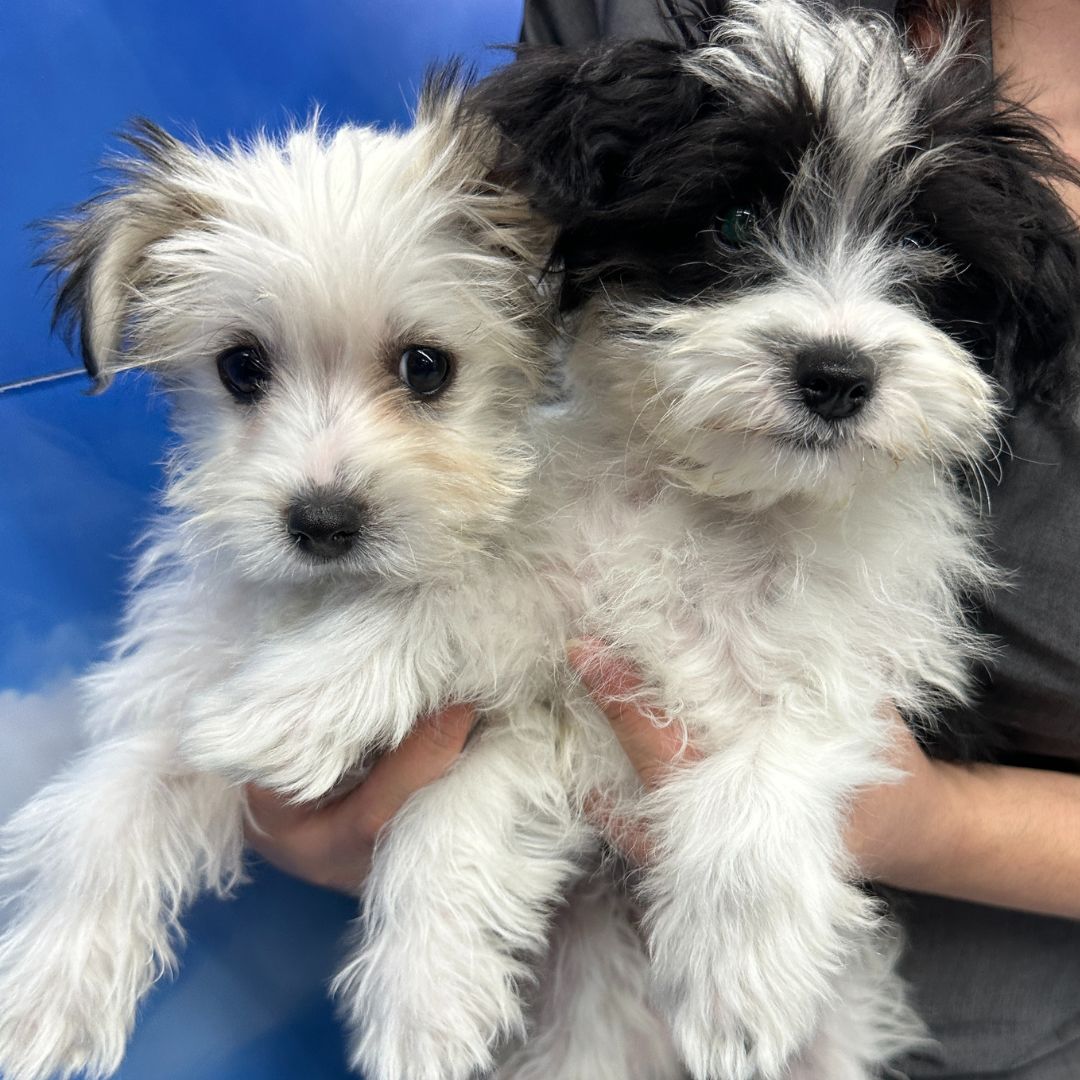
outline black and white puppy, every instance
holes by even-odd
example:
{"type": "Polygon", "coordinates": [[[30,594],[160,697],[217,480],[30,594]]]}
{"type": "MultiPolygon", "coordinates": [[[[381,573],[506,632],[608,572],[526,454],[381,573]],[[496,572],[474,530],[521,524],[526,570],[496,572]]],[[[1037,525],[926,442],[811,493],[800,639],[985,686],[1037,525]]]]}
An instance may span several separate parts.
{"type": "MultiPolygon", "coordinates": [[[[859,887],[842,839],[848,803],[863,785],[889,781],[890,709],[930,727],[943,704],[968,698],[972,663],[985,648],[966,623],[966,603],[995,580],[979,546],[969,482],[995,454],[1001,403],[1032,396],[1069,397],[1078,323],[1077,239],[1053,184],[1077,179],[1031,114],[1005,101],[963,44],[970,26],[954,24],[932,56],[916,52],[884,18],[811,8],[794,0],[739,0],[701,48],[651,42],[526,53],[480,88],[475,102],[505,133],[504,172],[560,230],[554,260],[565,275],[564,306],[578,309],[569,362],[575,397],[568,438],[584,443],[597,478],[586,515],[568,508],[562,533],[576,536],[587,632],[605,637],[645,673],[649,704],[681,723],[697,750],[652,794],[612,783],[618,810],[647,820],[655,850],[639,891],[653,999],[696,1080],[862,1080],[921,1035],[891,966],[893,951],[876,904],[859,887]]],[[[611,910],[595,902],[596,956],[585,963],[581,917],[550,964],[562,982],[538,1008],[533,1039],[506,1068],[507,1077],[581,1076],[565,1054],[589,1024],[595,1042],[588,1075],[615,1077],[640,1012],[633,936],[603,929],[611,910]],[[589,989],[590,971],[627,973],[623,1010],[589,989]],[[586,1020],[557,1000],[591,1003],[586,1020]]],[[[656,1080],[655,1063],[617,1074],[656,1080]]]]}

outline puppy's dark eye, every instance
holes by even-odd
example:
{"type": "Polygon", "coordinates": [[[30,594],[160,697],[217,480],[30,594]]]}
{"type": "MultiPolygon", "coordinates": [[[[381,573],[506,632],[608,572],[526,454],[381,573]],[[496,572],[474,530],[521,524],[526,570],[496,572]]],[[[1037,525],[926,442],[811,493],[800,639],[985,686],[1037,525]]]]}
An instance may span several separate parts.
{"type": "Polygon", "coordinates": [[[217,369],[222,383],[234,398],[241,403],[252,403],[264,394],[268,388],[271,377],[270,365],[262,351],[256,345],[244,345],[227,349],[217,356],[217,369]]]}
{"type": "Polygon", "coordinates": [[[921,250],[933,246],[933,238],[927,229],[920,227],[911,227],[901,238],[901,246],[907,249],[916,250],[921,250]]]}
{"type": "Polygon", "coordinates": [[[400,357],[398,373],[402,382],[417,395],[429,397],[439,393],[448,383],[451,373],[451,364],[449,355],[443,350],[433,346],[410,345],[404,349],[400,357]]]}
{"type": "Polygon", "coordinates": [[[722,239],[729,244],[736,246],[743,244],[748,238],[756,222],[756,216],[753,211],[745,207],[732,207],[720,220],[718,231],[722,239]]]}

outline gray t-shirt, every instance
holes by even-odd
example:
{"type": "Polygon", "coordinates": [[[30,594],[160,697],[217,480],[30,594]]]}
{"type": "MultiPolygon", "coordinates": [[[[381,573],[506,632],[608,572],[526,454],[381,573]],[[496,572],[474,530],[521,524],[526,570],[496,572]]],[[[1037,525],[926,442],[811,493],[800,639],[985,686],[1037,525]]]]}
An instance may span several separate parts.
{"type": "MultiPolygon", "coordinates": [[[[1080,486],[1071,479],[1080,474],[1080,426],[1074,416],[1061,415],[1053,406],[1031,401],[1016,409],[1005,431],[1010,452],[1001,459],[1000,482],[991,482],[990,538],[997,561],[1012,573],[1012,587],[998,592],[983,614],[987,628],[1002,644],[978,711],[1007,732],[1012,749],[1005,760],[1076,772],[1080,752],[1080,486]]],[[[888,891],[891,907],[904,926],[908,943],[903,966],[919,1008],[940,1048],[901,1065],[900,1075],[922,1080],[1080,1080],[1080,923],[925,896],[888,891]]],[[[526,0],[521,40],[527,43],[581,45],[601,38],[669,37],[656,0],[526,0]]],[[[897,0],[869,0],[863,5],[896,14],[897,0]]],[[[833,0],[840,6],[855,6],[848,0],[833,0]]]]}

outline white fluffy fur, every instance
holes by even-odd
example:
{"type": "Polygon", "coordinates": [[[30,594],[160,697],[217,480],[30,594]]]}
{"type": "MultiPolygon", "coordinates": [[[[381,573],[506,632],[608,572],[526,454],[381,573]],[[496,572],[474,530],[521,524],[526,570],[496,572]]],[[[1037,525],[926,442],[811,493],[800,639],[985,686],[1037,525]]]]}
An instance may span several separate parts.
{"type": "MultiPolygon", "coordinates": [[[[714,65],[749,63],[767,80],[778,40],[797,59],[811,89],[827,77],[839,140],[804,155],[767,234],[751,240],[769,283],[677,304],[646,305],[611,288],[586,309],[568,356],[576,404],[555,444],[546,482],[554,493],[578,495],[554,511],[560,536],[571,537],[585,633],[606,639],[646,676],[639,701],[678,724],[696,750],[652,793],[590,767],[578,774],[586,786],[607,786],[621,814],[647,821],[655,851],[638,887],[653,1003],[669,1024],[679,1056],[696,1080],[866,1080],[924,1036],[894,970],[895,946],[873,899],[859,888],[841,837],[850,802],[861,787],[896,779],[888,761],[891,705],[929,724],[941,703],[965,699],[972,662],[985,649],[965,623],[963,605],[995,577],[976,541],[976,521],[955,477],[986,459],[995,433],[997,391],[969,355],[906,299],[904,282],[949,272],[940,255],[899,245],[892,235],[887,172],[910,122],[895,74],[902,56],[882,22],[821,18],[792,0],[747,0],[689,66],[707,80],[714,65]],[[838,340],[873,359],[874,395],[857,417],[834,427],[806,410],[795,387],[796,351],[838,340]]],[[[633,990],[621,987],[622,1035],[595,1009],[596,1059],[618,1063],[641,1020],[633,990]]],[[[566,1047],[583,1019],[551,1008],[564,988],[554,981],[537,1027],[549,1047],[566,1047]]],[[[587,959],[588,937],[553,949],[574,948],[578,971],[604,971],[610,932],[587,959]]],[[[587,1075],[638,1080],[679,1076],[642,1057],[638,1069],[601,1068],[587,1075]]],[[[906,169],[933,168],[932,151],[910,156],[906,169]]],[[[561,1065],[545,1075],[585,1076],[561,1065]]],[[[530,1060],[521,1077],[544,1073],[530,1060]]]]}
{"type": "Polygon", "coordinates": [[[109,1074],[118,1067],[139,1000],[174,958],[183,906],[203,887],[227,889],[242,876],[243,781],[256,780],[302,800],[325,796],[371,754],[398,744],[419,716],[453,700],[476,700],[488,715],[483,729],[452,773],[414,799],[387,833],[364,891],[364,916],[335,987],[353,1037],[352,1060],[372,1080],[463,1078],[490,1067],[498,1038],[524,1030],[519,990],[584,843],[585,826],[568,799],[553,709],[556,664],[566,635],[563,603],[535,572],[534,538],[520,534],[520,508],[536,458],[525,425],[530,407],[546,393],[541,310],[526,260],[543,245],[521,202],[487,184],[493,139],[474,124],[458,121],[452,96],[429,101],[408,133],[308,130],[215,151],[143,132],[144,159],[126,164],[124,182],[69,225],[57,260],[82,292],[80,317],[102,378],[132,360],[156,367],[172,397],[181,444],[171,465],[163,515],[149,540],[115,656],[87,680],[88,721],[98,745],[19,814],[4,832],[0,884],[14,911],[0,944],[0,1069],[7,1080],[109,1074]],[[366,504],[371,525],[352,555],[319,565],[299,552],[284,523],[289,503],[313,487],[331,487],[366,504]],[[272,360],[272,389],[254,406],[233,401],[216,374],[215,355],[254,337],[272,360]],[[397,379],[397,359],[408,344],[437,344],[455,357],[454,382],[436,401],[416,400],[397,379]]]}
{"type": "Polygon", "coordinates": [[[328,139],[313,130],[217,152],[160,140],[119,190],[70,229],[67,269],[88,274],[82,317],[103,373],[132,359],[159,367],[174,398],[181,444],[115,657],[87,683],[96,748],[20,813],[5,831],[0,882],[16,910],[0,945],[0,1069],[8,1080],[115,1071],[140,997],[170,964],[183,905],[201,887],[227,888],[241,876],[242,781],[255,780],[302,800],[323,797],[371,754],[400,743],[418,716],[452,700],[477,700],[486,720],[456,767],[409,802],[379,843],[355,939],[334,986],[352,1035],[352,1062],[372,1080],[460,1080],[495,1068],[500,1041],[514,1040],[497,1073],[506,1080],[675,1080],[684,1062],[697,1080],[858,1080],[915,1034],[871,900],[855,886],[840,834],[846,806],[859,786],[888,779],[886,703],[926,716],[940,696],[962,695],[973,641],[963,629],[957,591],[987,578],[948,470],[979,455],[994,422],[993,392],[966,354],[889,295],[889,254],[881,243],[822,228],[835,243],[776,252],[787,271],[772,288],[728,303],[634,309],[614,299],[588,311],[570,359],[575,404],[560,416],[533,409],[545,392],[538,299],[523,264],[540,240],[519,202],[485,183],[492,147],[482,130],[457,124],[452,105],[428,109],[407,134],[347,129],[328,139]],[[676,719],[704,757],[683,763],[659,791],[644,794],[609,729],[563,672],[564,640],[580,631],[605,637],[645,673],[648,703],[676,719]],[[810,446],[778,344],[840,334],[882,357],[879,391],[848,439],[810,446]],[[556,916],[559,900],[597,856],[580,804],[597,787],[649,822],[657,849],[640,890],[646,957],[623,902],[589,878],[556,916]],[[301,558],[282,524],[289,501],[311,486],[334,485],[370,505],[373,527],[353,557],[322,567],[301,558]],[[272,389],[256,407],[237,406],[220,385],[212,358],[239,336],[259,338],[273,359],[272,389]],[[395,358],[408,343],[436,343],[457,357],[454,383],[436,402],[412,401],[393,375],[395,358]],[[535,967],[542,975],[527,1022],[524,994],[535,967]]]}

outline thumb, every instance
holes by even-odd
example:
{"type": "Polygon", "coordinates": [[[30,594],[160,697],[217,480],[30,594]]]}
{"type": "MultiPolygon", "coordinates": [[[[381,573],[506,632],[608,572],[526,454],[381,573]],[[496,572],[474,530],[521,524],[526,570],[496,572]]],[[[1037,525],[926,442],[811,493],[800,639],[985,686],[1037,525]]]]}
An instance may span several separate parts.
{"type": "Polygon", "coordinates": [[[568,661],[595,702],[609,720],[619,742],[646,789],[656,788],[676,763],[696,759],[700,756],[687,743],[683,725],[662,713],[643,705],[645,683],[633,665],[613,653],[604,642],[593,639],[571,641],[567,647],[568,661]]]}

